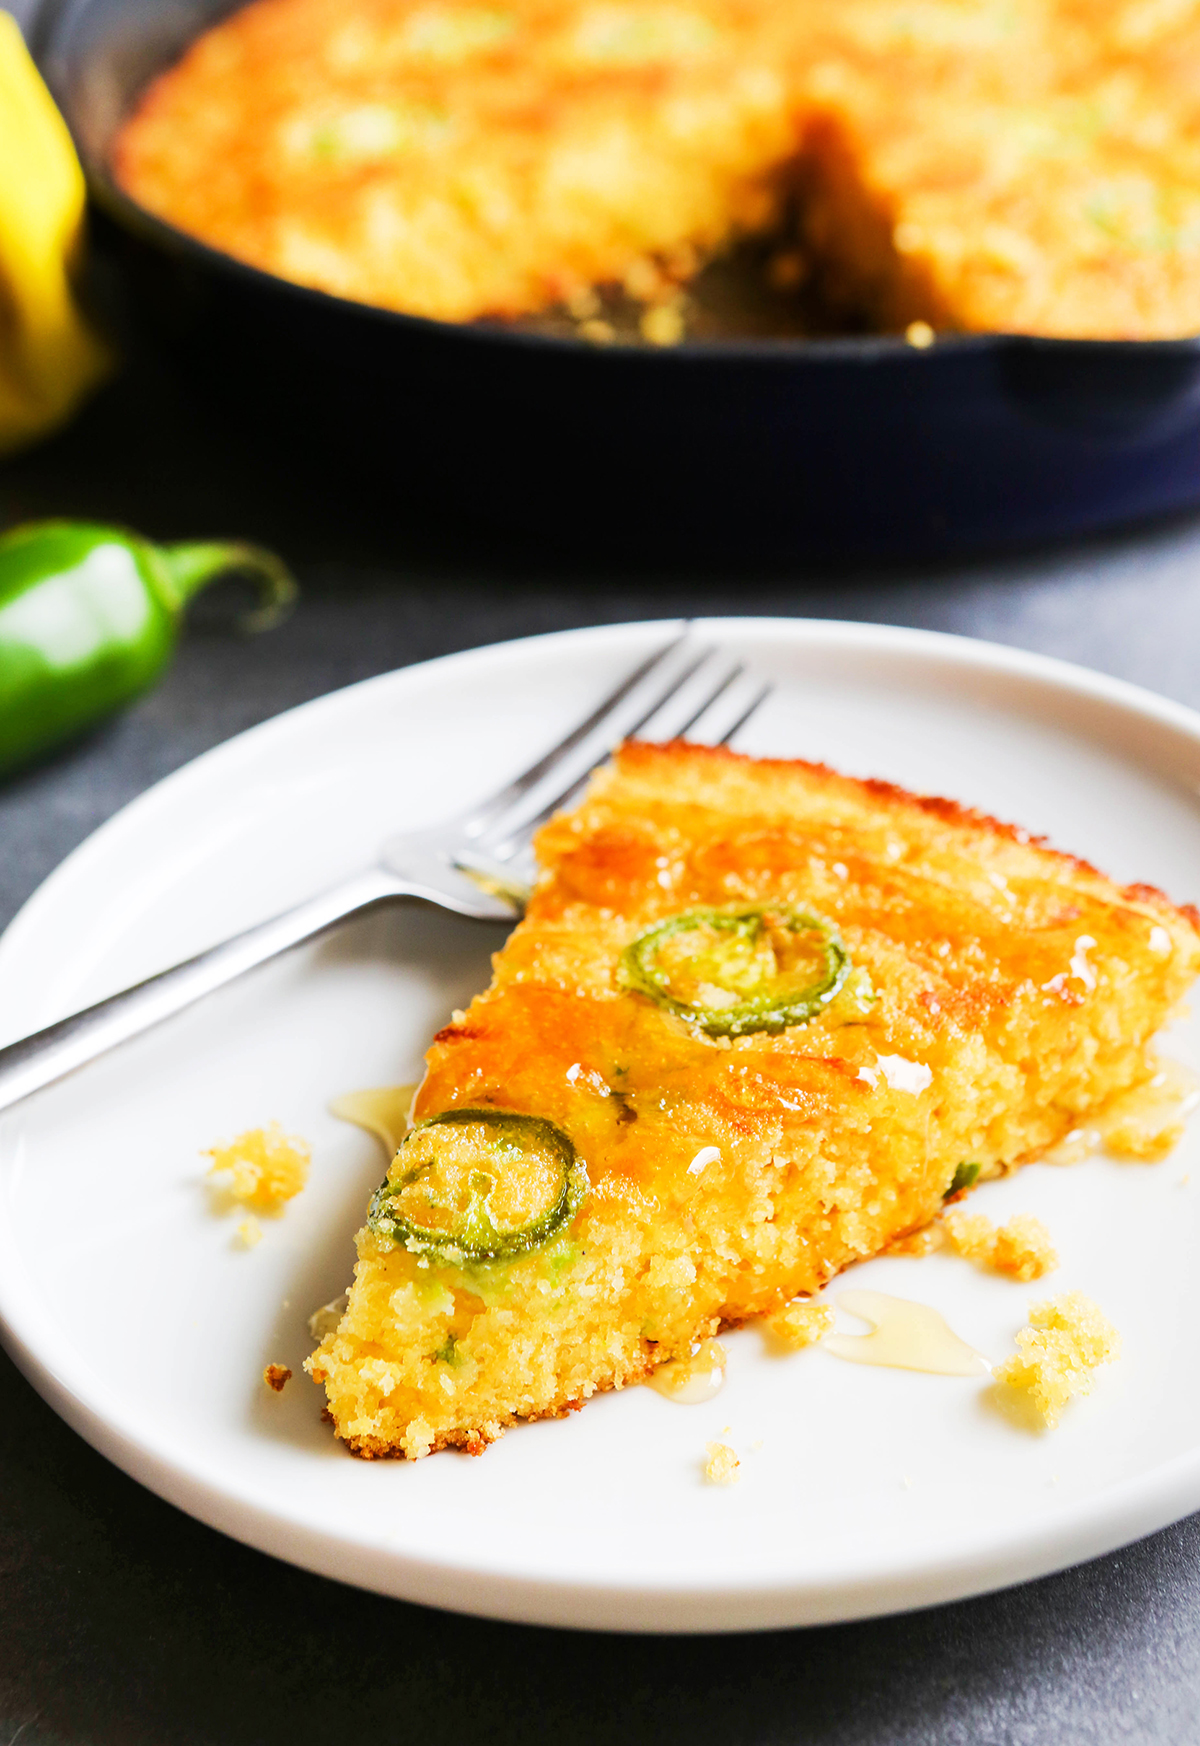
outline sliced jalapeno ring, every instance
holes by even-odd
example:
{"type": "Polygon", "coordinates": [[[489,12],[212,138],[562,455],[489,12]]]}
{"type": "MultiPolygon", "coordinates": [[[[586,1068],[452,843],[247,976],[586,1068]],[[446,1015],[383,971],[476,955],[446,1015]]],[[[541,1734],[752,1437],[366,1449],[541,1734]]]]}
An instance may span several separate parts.
{"type": "Polygon", "coordinates": [[[740,1036],[758,1032],[775,1032],[811,1019],[824,1010],[842,987],[850,971],[850,959],[833,925],[808,911],[791,905],[762,905],[730,909],[700,908],[673,916],[644,931],[623,951],[619,975],[622,984],[714,1036],[740,1036]],[[789,944],[794,942],[804,966],[788,965],[789,944]],[[798,981],[815,957],[816,975],[798,981]]]}
{"type": "Polygon", "coordinates": [[[545,1244],[571,1221],[588,1187],[586,1169],[567,1133],[553,1123],[538,1116],[484,1107],[448,1109],[418,1124],[406,1135],[386,1179],[372,1199],[368,1212],[368,1228],[396,1245],[458,1263],[513,1261],[545,1244]],[[472,1127],[485,1129],[483,1136],[469,1134],[472,1127]]]}

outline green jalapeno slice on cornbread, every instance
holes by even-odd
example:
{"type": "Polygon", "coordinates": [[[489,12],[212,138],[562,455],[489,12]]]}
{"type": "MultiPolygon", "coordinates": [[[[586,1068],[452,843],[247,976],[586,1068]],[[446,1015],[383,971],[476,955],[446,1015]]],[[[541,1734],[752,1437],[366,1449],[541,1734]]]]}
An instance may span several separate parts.
{"type": "Polygon", "coordinates": [[[776,1032],[811,1019],[824,1010],[842,988],[850,971],[850,959],[834,927],[806,909],[783,904],[746,906],[733,909],[697,908],[669,918],[640,933],[621,954],[620,982],[713,1036],[741,1036],[759,1032],[776,1032]]]}
{"type": "Polygon", "coordinates": [[[568,1135],[552,1122],[533,1115],[490,1108],[463,1107],[446,1110],[419,1124],[407,1135],[368,1211],[368,1226],[377,1235],[415,1252],[458,1264],[511,1261],[540,1248],[565,1227],[577,1211],[588,1185],[585,1167],[568,1135]]]}

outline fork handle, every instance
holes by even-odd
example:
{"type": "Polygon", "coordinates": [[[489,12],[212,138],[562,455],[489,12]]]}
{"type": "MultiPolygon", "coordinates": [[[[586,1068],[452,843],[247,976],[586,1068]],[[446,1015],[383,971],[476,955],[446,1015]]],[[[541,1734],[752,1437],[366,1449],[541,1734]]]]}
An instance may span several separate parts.
{"type": "Polygon", "coordinates": [[[204,952],[41,1030],[0,1049],[0,1111],[7,1108],[172,1015],[285,950],[314,937],[348,917],[390,899],[419,894],[381,868],[365,872],[204,952]]]}

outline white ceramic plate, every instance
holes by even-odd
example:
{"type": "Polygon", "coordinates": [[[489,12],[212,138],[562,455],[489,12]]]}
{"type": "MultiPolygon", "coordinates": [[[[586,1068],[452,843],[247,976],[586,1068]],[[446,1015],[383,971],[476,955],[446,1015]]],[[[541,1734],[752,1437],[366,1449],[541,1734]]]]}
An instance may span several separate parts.
{"type": "MultiPolygon", "coordinates": [[[[302,1374],[308,1313],[348,1284],[355,1231],[383,1161],[372,1140],[327,1115],[327,1100],[350,1089],[418,1078],[429,1035],[484,982],[502,930],[408,907],[359,924],[271,966],[0,1118],[0,1307],[8,1348],[45,1398],[105,1455],[187,1512],[266,1551],[345,1581],[423,1602],[514,1619],[631,1630],[725,1630],[845,1619],[960,1597],[1052,1570],[1119,1545],[1200,1506],[1200,1344],[1197,1340],[1199,1163],[1195,1135],[1154,1168],[1095,1158],[1069,1169],[1036,1166],[980,1191],[973,1205],[997,1218],[1028,1210],[1046,1221],[1062,1255],[1059,1273],[1031,1288],[981,1274],[957,1258],[881,1259],[857,1269],[852,1283],[935,1304],[964,1338],[995,1360],[1007,1353],[1032,1299],[1075,1286],[1094,1297],[1123,1333],[1126,1354],[1048,1437],[1020,1433],[990,1407],[986,1383],[849,1365],[820,1350],[774,1357],[753,1328],[728,1336],[728,1385],[711,1403],[682,1408],[641,1387],[598,1399],[573,1418],[518,1428],[479,1460],[448,1453],[419,1463],[362,1463],[346,1455],[320,1418],[321,1396],[302,1374]],[[249,1252],[208,1206],[200,1149],[274,1117],[314,1143],[312,1183],[249,1252]],[[719,1436],[741,1455],[740,1483],[726,1489],[702,1482],[705,1442],[719,1436]],[[288,1363],[296,1378],[276,1397],[260,1381],[265,1362],[288,1363]]],[[[18,1036],[287,905],[367,861],[386,831],[434,822],[524,763],[664,632],[642,624],[541,638],[452,657],[351,687],[248,732],[164,781],[102,828],[43,885],[0,942],[0,1037],[18,1036]]],[[[1112,680],[1008,649],[893,628],[782,620],[721,620],[707,627],[779,687],[741,739],[747,751],[808,757],[965,800],[1040,832],[1124,879],[1148,879],[1182,901],[1200,896],[1200,716],[1112,680]]],[[[1200,1062],[1197,1038],[1184,1025],[1172,1037],[1174,1052],[1200,1062]]]]}

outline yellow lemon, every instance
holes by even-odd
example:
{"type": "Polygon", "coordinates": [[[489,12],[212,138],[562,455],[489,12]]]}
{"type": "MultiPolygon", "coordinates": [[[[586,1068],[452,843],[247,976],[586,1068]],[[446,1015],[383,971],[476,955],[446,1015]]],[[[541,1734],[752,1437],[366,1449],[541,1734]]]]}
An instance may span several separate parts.
{"type": "Polygon", "coordinates": [[[108,353],[79,314],[69,272],[80,246],[85,199],[83,175],[67,129],[33,63],[14,18],[0,10],[0,454],[28,443],[62,423],[109,366],[108,353]]]}

